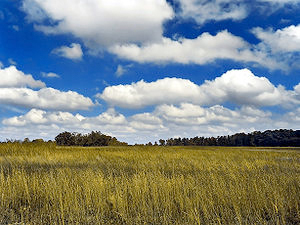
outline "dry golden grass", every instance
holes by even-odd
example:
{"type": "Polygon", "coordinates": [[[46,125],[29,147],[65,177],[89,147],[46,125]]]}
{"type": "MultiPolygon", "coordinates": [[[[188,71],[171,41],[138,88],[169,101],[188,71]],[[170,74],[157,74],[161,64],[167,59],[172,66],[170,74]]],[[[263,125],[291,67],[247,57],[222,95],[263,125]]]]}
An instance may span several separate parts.
{"type": "Polygon", "coordinates": [[[1,144],[0,152],[0,224],[300,224],[300,149],[269,149],[239,148],[205,147],[107,147],[99,148],[57,147],[53,145],[37,145],[1,144]]]}

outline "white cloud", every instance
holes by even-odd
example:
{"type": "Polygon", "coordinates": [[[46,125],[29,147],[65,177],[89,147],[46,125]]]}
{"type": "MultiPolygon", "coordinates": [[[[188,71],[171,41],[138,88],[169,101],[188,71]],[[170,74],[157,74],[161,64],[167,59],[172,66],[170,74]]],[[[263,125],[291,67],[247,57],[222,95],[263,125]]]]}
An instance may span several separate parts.
{"type": "Polygon", "coordinates": [[[127,72],[127,69],[123,67],[125,66],[120,65],[119,64],[115,73],[117,77],[121,77],[123,74],[127,72]]]}
{"type": "Polygon", "coordinates": [[[115,70],[115,75],[118,77],[120,77],[124,75],[124,74],[128,72],[129,68],[133,67],[133,64],[121,65],[119,64],[117,67],[116,72],[115,70]]]}
{"type": "Polygon", "coordinates": [[[70,91],[64,92],[51,88],[47,88],[45,84],[39,80],[35,80],[29,73],[28,76],[14,66],[11,66],[6,68],[0,69],[0,104],[10,106],[16,107],[33,108],[48,109],[59,110],[77,110],[81,109],[84,110],[88,109],[94,105],[90,98],[85,97],[81,95],[76,92],[70,91]],[[34,90],[30,88],[37,88],[40,90],[34,90]]]}
{"type": "Polygon", "coordinates": [[[294,103],[294,100],[292,96],[292,92],[286,91],[283,86],[276,87],[265,77],[259,77],[254,75],[251,71],[247,69],[241,70],[231,70],[227,72],[221,76],[212,81],[207,81],[202,85],[200,86],[201,92],[205,93],[206,101],[211,102],[220,102],[220,103],[228,101],[241,105],[270,106],[283,104],[294,103]]]}
{"type": "Polygon", "coordinates": [[[14,126],[18,127],[19,126],[42,125],[49,124],[47,125],[58,126],[69,127],[73,129],[77,126],[80,130],[86,128],[97,129],[101,125],[105,126],[106,125],[123,125],[127,123],[126,119],[123,115],[118,113],[113,109],[109,109],[105,112],[102,113],[96,117],[85,117],[79,114],[74,115],[68,112],[64,112],[60,111],[51,112],[33,108],[28,112],[25,115],[17,116],[5,119],[1,122],[5,125],[14,126]]]}
{"type": "Polygon", "coordinates": [[[40,74],[44,77],[49,78],[59,78],[61,77],[57,74],[52,72],[47,73],[43,72],[40,74]]]}
{"type": "Polygon", "coordinates": [[[121,125],[126,123],[126,117],[125,119],[124,115],[118,113],[112,108],[111,108],[104,112],[92,120],[95,121],[96,124],[112,124],[116,125],[120,124],[121,125]]]}
{"type": "Polygon", "coordinates": [[[115,105],[126,108],[141,108],[150,105],[162,104],[167,102],[172,103],[176,103],[184,101],[187,99],[195,99],[195,97],[201,95],[200,91],[197,85],[188,80],[181,79],[177,78],[166,78],[149,83],[143,81],[143,80],[136,83],[132,83],[131,85],[121,85],[106,87],[102,94],[96,96],[101,98],[110,104],[115,105]]]}
{"type": "Polygon", "coordinates": [[[264,29],[259,27],[252,29],[252,33],[258,37],[261,41],[258,45],[254,46],[256,50],[260,52],[264,52],[268,57],[272,58],[278,62],[281,62],[281,66],[283,71],[288,72],[292,69],[299,69],[300,57],[299,52],[300,54],[300,25],[294,26],[296,25],[292,25],[281,29],[273,30],[272,28],[264,29]]]}
{"type": "Polygon", "coordinates": [[[20,29],[18,25],[13,25],[12,28],[13,29],[16,31],[19,31],[20,29]]]}
{"type": "Polygon", "coordinates": [[[8,60],[9,64],[13,65],[17,65],[17,64],[13,59],[9,58],[8,60]]]}
{"type": "Polygon", "coordinates": [[[27,75],[22,72],[23,71],[18,70],[15,66],[11,66],[6,68],[2,68],[0,65],[0,88],[7,87],[23,87],[40,88],[45,87],[45,83],[39,80],[35,80],[30,74],[27,75]]]}
{"type": "MultiPolygon", "coordinates": [[[[300,122],[300,107],[296,109],[295,110],[288,113],[284,116],[285,118],[285,120],[283,121],[288,121],[287,125],[288,124],[292,123],[297,124],[299,124],[300,122]]],[[[288,127],[288,125],[285,126],[288,127]]]]}
{"type": "Polygon", "coordinates": [[[152,113],[139,113],[141,114],[136,114],[132,116],[131,115],[131,120],[133,121],[137,121],[149,124],[161,124],[162,122],[162,120],[156,116],[151,114],[152,113]]]}
{"type": "Polygon", "coordinates": [[[0,104],[5,104],[14,106],[18,106],[28,108],[52,109],[61,110],[86,110],[93,106],[92,101],[88,98],[81,95],[76,92],[70,91],[64,92],[51,88],[43,88],[37,91],[31,89],[25,88],[0,88],[0,104]]]}
{"type": "Polygon", "coordinates": [[[129,126],[130,126],[134,129],[139,131],[143,131],[147,130],[147,131],[151,130],[155,130],[156,132],[162,130],[166,130],[165,126],[163,124],[163,120],[156,115],[152,113],[139,113],[141,114],[136,114],[130,117],[129,119],[130,121],[129,126]]]}
{"type": "Polygon", "coordinates": [[[275,32],[272,28],[265,30],[261,28],[255,28],[251,31],[262,41],[261,45],[265,45],[270,48],[272,52],[299,52],[300,50],[300,25],[295,26],[291,24],[291,26],[276,30],[275,32]]]}
{"type": "Polygon", "coordinates": [[[26,0],[22,2],[22,10],[26,12],[27,14],[27,20],[33,22],[43,22],[47,17],[47,15],[45,11],[40,7],[38,2],[34,0],[26,0]]]}
{"type": "Polygon", "coordinates": [[[255,0],[251,1],[237,0],[213,0],[209,1],[205,0],[176,0],[179,4],[181,10],[178,15],[185,19],[193,18],[198,24],[202,24],[208,21],[212,21],[233,20],[241,20],[247,17],[250,13],[250,12],[255,10],[255,13],[269,13],[274,13],[274,12],[287,4],[292,4],[294,5],[300,3],[300,0],[255,0]]]}
{"type": "Polygon", "coordinates": [[[300,82],[298,85],[294,86],[294,89],[297,94],[300,95],[300,82]]]}
{"type": "Polygon", "coordinates": [[[173,18],[173,10],[165,0],[99,0],[91,0],[87,1],[75,0],[23,0],[23,9],[27,14],[29,19],[36,23],[35,28],[47,34],[51,34],[69,33],[83,40],[86,46],[92,49],[95,47],[104,47],[116,44],[131,43],[139,42],[140,43],[156,41],[161,38],[163,31],[163,22],[167,19],[173,18]],[[55,21],[54,25],[45,25],[43,22],[45,18],[55,21]]]}
{"type": "Polygon", "coordinates": [[[0,60],[0,68],[1,70],[4,66],[4,65],[0,60]]]}
{"type": "Polygon", "coordinates": [[[71,47],[66,46],[62,46],[53,50],[52,52],[53,54],[57,54],[59,56],[74,60],[78,60],[82,59],[83,53],[80,44],[73,43],[69,46],[71,47]]]}
{"type": "Polygon", "coordinates": [[[271,113],[262,111],[249,106],[240,108],[242,109],[231,110],[219,105],[216,105],[208,108],[204,108],[200,106],[187,103],[183,103],[178,106],[171,105],[162,105],[157,107],[154,113],[170,123],[176,124],[182,126],[210,125],[221,125],[225,127],[234,127],[238,124],[248,123],[246,124],[261,122],[266,122],[272,114],[271,113]]]}
{"type": "Polygon", "coordinates": [[[202,0],[177,0],[181,6],[181,10],[180,15],[184,18],[191,18],[195,19],[197,23],[202,24],[210,20],[218,21],[223,20],[229,19],[234,20],[240,20],[246,18],[248,14],[246,5],[243,1],[239,0],[231,1],[233,0],[214,0],[210,1],[202,0]]]}
{"type": "Polygon", "coordinates": [[[167,63],[171,62],[186,64],[192,63],[197,64],[204,64],[213,62],[218,59],[228,59],[243,62],[250,62],[259,64],[273,69],[280,68],[282,65],[271,59],[265,54],[262,52],[251,51],[250,45],[241,38],[234,35],[225,30],[218,33],[214,36],[208,33],[203,33],[195,39],[188,39],[182,38],[178,40],[172,40],[168,38],[163,38],[162,42],[141,46],[135,44],[119,45],[110,48],[110,51],[120,57],[142,63],[148,62],[161,63],[167,63]]]}
{"type": "Polygon", "coordinates": [[[136,83],[129,85],[121,85],[106,87],[102,93],[96,96],[102,99],[111,105],[127,108],[140,108],[151,105],[170,104],[177,104],[185,102],[201,105],[211,105],[229,102],[241,105],[264,106],[284,105],[287,106],[296,105],[300,103],[295,96],[295,90],[288,91],[282,86],[275,87],[267,78],[255,76],[250,70],[246,69],[240,70],[231,70],[211,81],[207,81],[201,85],[197,85],[189,80],[177,78],[166,78],[148,83],[142,80],[136,83]]]}
{"type": "Polygon", "coordinates": [[[14,126],[22,126],[40,124],[52,124],[50,123],[57,124],[78,123],[84,119],[84,117],[79,114],[76,114],[75,116],[68,112],[47,112],[42,110],[36,109],[31,109],[29,112],[24,115],[20,116],[16,116],[11,118],[5,119],[1,122],[5,125],[14,126]]]}

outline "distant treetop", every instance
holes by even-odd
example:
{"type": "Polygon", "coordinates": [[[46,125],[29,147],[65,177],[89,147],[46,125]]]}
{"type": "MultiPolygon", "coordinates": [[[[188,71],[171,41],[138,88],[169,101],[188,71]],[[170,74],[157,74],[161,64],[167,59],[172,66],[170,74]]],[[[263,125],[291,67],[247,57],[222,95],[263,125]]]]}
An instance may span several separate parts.
{"type": "Polygon", "coordinates": [[[248,134],[242,133],[238,133],[230,136],[226,136],[210,137],[209,138],[203,137],[199,137],[197,136],[193,138],[171,138],[166,140],[160,139],[159,141],[160,145],[165,146],[210,146],[258,146],[256,147],[263,146],[268,146],[272,147],[273,146],[300,147],[300,130],[296,130],[296,131],[284,129],[278,130],[268,130],[263,132],[257,131],[248,134]]]}
{"type": "Polygon", "coordinates": [[[68,146],[111,146],[128,145],[127,143],[118,141],[115,137],[113,137],[103,134],[99,131],[92,131],[92,132],[88,134],[72,133],[66,131],[57,135],[55,138],[57,145],[68,146]]]}

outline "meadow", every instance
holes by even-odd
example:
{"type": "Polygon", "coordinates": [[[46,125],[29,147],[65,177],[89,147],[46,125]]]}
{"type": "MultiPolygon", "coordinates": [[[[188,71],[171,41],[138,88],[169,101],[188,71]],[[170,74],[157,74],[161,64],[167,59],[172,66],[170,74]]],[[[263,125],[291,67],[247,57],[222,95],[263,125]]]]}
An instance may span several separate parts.
{"type": "Polygon", "coordinates": [[[300,148],[261,148],[239,147],[175,147],[145,146],[111,147],[58,147],[53,144],[23,144],[8,143],[0,145],[0,224],[156,224],[292,224],[300,224],[300,148]]]}

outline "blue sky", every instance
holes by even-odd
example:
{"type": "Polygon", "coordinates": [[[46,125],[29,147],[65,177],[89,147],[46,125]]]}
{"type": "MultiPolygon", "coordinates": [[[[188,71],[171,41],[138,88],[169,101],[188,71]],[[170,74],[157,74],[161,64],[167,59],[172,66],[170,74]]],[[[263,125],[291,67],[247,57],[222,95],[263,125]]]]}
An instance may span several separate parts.
{"type": "Polygon", "coordinates": [[[85,133],[95,130],[115,136],[119,139],[131,143],[144,143],[162,138],[178,137],[213,136],[278,128],[298,129],[300,124],[300,0],[257,0],[251,1],[233,0],[89,0],[0,0],[0,140],[34,138],[53,139],[59,132],[68,131],[85,133]]]}

